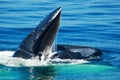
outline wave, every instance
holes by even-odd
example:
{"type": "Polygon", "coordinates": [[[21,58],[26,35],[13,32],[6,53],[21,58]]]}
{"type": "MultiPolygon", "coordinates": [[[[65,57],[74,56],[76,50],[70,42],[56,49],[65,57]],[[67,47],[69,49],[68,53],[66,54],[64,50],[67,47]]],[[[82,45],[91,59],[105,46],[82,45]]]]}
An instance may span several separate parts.
{"type": "Polygon", "coordinates": [[[48,59],[45,61],[40,61],[40,60],[36,58],[32,59],[25,59],[13,57],[11,56],[13,55],[15,51],[0,51],[0,65],[2,65],[12,67],[30,67],[41,66],[45,66],[54,65],[52,66],[57,65],[65,65],[63,64],[67,65],[76,64],[81,64],[89,62],[88,61],[82,60],[64,59],[64,60],[56,58],[57,59],[48,59]]]}

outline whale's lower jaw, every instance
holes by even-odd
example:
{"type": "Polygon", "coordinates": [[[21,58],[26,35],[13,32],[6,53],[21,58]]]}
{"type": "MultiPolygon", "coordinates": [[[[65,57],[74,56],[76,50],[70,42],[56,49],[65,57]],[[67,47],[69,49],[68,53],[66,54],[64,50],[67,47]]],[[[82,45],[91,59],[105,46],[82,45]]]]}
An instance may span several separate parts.
{"type": "Polygon", "coordinates": [[[31,58],[36,56],[32,53],[27,51],[22,50],[18,50],[14,53],[13,57],[18,57],[26,59],[30,59],[31,58]]]}
{"type": "Polygon", "coordinates": [[[102,52],[98,49],[97,49],[90,47],[79,46],[65,45],[57,45],[57,49],[58,49],[57,53],[52,56],[52,59],[56,58],[65,59],[77,59],[77,60],[81,59],[90,60],[100,59],[102,52]]]}

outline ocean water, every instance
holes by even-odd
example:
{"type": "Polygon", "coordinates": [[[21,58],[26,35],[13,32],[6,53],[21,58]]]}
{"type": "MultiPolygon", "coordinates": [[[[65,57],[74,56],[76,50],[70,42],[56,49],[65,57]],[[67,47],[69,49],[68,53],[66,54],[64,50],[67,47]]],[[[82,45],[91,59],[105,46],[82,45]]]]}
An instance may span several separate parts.
{"type": "Polygon", "coordinates": [[[44,0],[0,0],[0,80],[119,80],[120,78],[120,23],[120,1],[118,0],[48,0],[50,1],[44,0]],[[98,48],[102,50],[103,54],[101,59],[97,61],[91,62],[86,61],[82,60],[54,60],[39,62],[41,61],[30,59],[32,60],[28,60],[17,58],[13,58],[12,56],[15,51],[18,47],[20,43],[39,23],[47,14],[57,8],[58,7],[62,7],[61,23],[60,26],[58,35],[57,35],[55,43],[58,44],[65,44],[83,46],[89,46],[98,48]]]}

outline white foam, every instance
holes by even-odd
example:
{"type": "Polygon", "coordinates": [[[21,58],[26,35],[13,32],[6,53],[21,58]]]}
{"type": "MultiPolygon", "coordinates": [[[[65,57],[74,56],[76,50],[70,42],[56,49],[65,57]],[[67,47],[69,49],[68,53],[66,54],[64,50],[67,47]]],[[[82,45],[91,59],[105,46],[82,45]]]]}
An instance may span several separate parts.
{"type": "Polygon", "coordinates": [[[0,64],[7,66],[16,67],[23,67],[36,66],[42,66],[47,65],[46,61],[40,61],[37,59],[25,59],[13,57],[12,56],[14,53],[14,51],[0,51],[0,64]]]}
{"type": "MultiPolygon", "coordinates": [[[[55,65],[61,64],[59,65],[64,64],[80,64],[88,62],[84,60],[78,60],[64,59],[65,60],[57,58],[55,59],[50,59],[50,58],[45,61],[40,61],[40,60],[35,58],[33,59],[25,59],[12,57],[12,56],[14,53],[14,51],[0,51],[0,64],[3,65],[13,67],[25,67],[40,66],[55,65]]],[[[53,52],[50,56],[49,54],[49,58],[52,54],[54,54],[53,52]]]]}
{"type": "Polygon", "coordinates": [[[0,57],[4,56],[5,57],[12,56],[14,53],[14,51],[0,51],[0,57]]]}
{"type": "Polygon", "coordinates": [[[48,61],[52,63],[52,65],[61,64],[69,64],[67,65],[71,64],[69,65],[74,64],[80,64],[87,63],[89,62],[82,59],[81,60],[71,59],[61,59],[57,58],[55,59],[51,59],[48,61]]]}

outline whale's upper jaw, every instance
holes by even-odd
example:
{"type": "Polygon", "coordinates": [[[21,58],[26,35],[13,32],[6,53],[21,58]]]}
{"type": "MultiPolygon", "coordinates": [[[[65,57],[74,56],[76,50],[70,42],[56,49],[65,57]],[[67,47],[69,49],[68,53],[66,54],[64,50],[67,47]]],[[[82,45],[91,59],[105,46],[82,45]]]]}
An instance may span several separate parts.
{"type": "Polygon", "coordinates": [[[28,59],[34,56],[41,55],[42,55],[43,51],[45,56],[49,55],[48,54],[48,50],[49,52],[52,47],[52,45],[54,41],[56,35],[58,31],[60,21],[61,9],[60,7],[58,8],[49,14],[36,28],[22,41],[20,45],[18,50],[14,53],[13,57],[21,57],[27,59],[28,59]]]}

